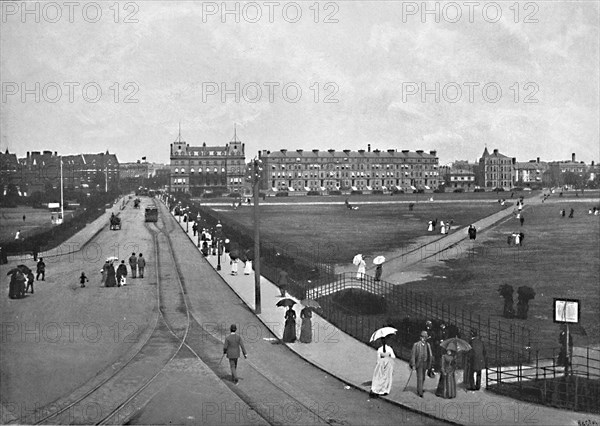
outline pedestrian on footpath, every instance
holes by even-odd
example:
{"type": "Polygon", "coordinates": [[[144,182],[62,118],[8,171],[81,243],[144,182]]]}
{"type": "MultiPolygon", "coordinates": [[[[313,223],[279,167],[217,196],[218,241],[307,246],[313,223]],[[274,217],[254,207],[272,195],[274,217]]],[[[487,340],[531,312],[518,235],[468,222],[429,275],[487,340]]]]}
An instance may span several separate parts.
{"type": "Polygon", "coordinates": [[[238,260],[237,258],[233,258],[230,260],[231,270],[231,275],[237,275],[238,273],[238,260]]]}
{"type": "Polygon", "coordinates": [[[284,331],[282,339],[284,343],[294,343],[296,340],[296,313],[290,305],[284,316],[285,320],[284,331]]]}
{"type": "Polygon", "coordinates": [[[29,271],[27,275],[27,286],[25,290],[25,292],[26,294],[30,287],[31,289],[31,294],[34,294],[34,286],[33,288],[34,280],[34,276],[32,272],[33,271],[29,271]]]}
{"type": "Polygon", "coordinates": [[[140,278],[144,278],[144,270],[146,265],[146,261],[144,258],[142,253],[140,253],[138,258],[137,261],[138,273],[140,278]]]}
{"type": "Polygon", "coordinates": [[[280,268],[278,280],[278,284],[280,291],[280,293],[281,297],[285,297],[288,283],[288,274],[285,270],[281,269],[280,268]]]}
{"type": "Polygon", "coordinates": [[[228,360],[229,360],[232,378],[233,383],[237,385],[239,381],[237,374],[237,363],[240,356],[240,349],[246,359],[247,357],[247,353],[244,346],[242,338],[236,334],[237,327],[234,323],[230,327],[230,335],[227,336],[224,342],[223,350],[223,354],[227,356],[228,360]]]}
{"type": "Polygon", "coordinates": [[[474,240],[476,239],[476,233],[477,231],[475,227],[471,224],[468,229],[468,231],[469,239],[474,240]]]}
{"type": "Polygon", "coordinates": [[[39,260],[36,266],[36,280],[39,280],[41,275],[42,279],[40,280],[44,281],[45,279],[45,268],[46,266],[44,260],[43,262],[43,258],[39,258],[39,260]]]}
{"type": "Polygon", "coordinates": [[[392,386],[394,362],[395,354],[392,348],[386,344],[386,339],[381,337],[382,344],[377,351],[377,363],[373,375],[370,396],[375,398],[379,396],[384,396],[389,394],[392,386]]]}
{"type": "Polygon", "coordinates": [[[440,377],[435,394],[439,397],[446,399],[451,399],[456,397],[456,382],[455,378],[456,362],[456,358],[455,353],[451,350],[447,350],[445,354],[442,357],[441,362],[440,377]]]}
{"type": "Polygon", "coordinates": [[[573,218],[574,213],[574,209],[572,207],[570,210],[570,213],[568,217],[571,218],[573,218]]]}
{"type": "Polygon", "coordinates": [[[80,286],[81,288],[85,287],[85,282],[89,282],[89,280],[85,274],[85,272],[82,272],[80,278],[80,286]]]}
{"type": "Polygon", "coordinates": [[[523,226],[525,218],[524,220],[524,216],[521,216],[519,220],[520,220],[520,225],[523,226]]]}
{"type": "Polygon", "coordinates": [[[117,287],[119,287],[125,284],[126,284],[127,268],[123,259],[118,267],[116,272],[117,282],[117,287]]]}
{"type": "Polygon", "coordinates": [[[416,370],[417,374],[417,393],[419,397],[423,397],[424,391],[423,387],[427,371],[427,370],[431,368],[433,360],[433,355],[431,347],[427,340],[429,336],[426,331],[421,331],[420,340],[413,345],[411,353],[410,366],[411,370],[416,370]]]}
{"type": "Polygon", "coordinates": [[[108,273],[109,261],[107,260],[103,266],[100,272],[101,272],[101,286],[106,286],[106,284],[108,273]]]}
{"type": "Polygon", "coordinates": [[[470,358],[468,389],[474,391],[480,390],[481,384],[482,369],[487,368],[487,355],[485,346],[482,340],[480,339],[476,330],[471,330],[471,340],[470,344],[472,348],[469,352],[470,358]]]}
{"type": "Polygon", "coordinates": [[[135,253],[133,251],[132,254],[129,258],[128,260],[130,267],[131,271],[131,275],[132,279],[135,278],[136,278],[137,272],[137,258],[135,253]]]}
{"type": "Polygon", "coordinates": [[[300,312],[301,320],[301,331],[299,341],[302,343],[311,343],[312,339],[312,308],[306,307],[300,312]]]}

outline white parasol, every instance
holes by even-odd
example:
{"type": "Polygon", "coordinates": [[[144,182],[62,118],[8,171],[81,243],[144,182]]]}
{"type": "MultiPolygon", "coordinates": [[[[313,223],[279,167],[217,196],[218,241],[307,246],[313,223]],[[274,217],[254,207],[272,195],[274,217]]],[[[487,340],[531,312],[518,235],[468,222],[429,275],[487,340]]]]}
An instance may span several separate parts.
{"type": "Polygon", "coordinates": [[[111,256],[106,259],[107,262],[112,262],[120,260],[115,256],[111,256]]]}
{"type": "Polygon", "coordinates": [[[385,262],[385,260],[386,260],[384,256],[378,256],[373,259],[373,264],[378,265],[379,265],[385,262]]]}
{"type": "Polygon", "coordinates": [[[353,264],[357,266],[358,266],[363,259],[362,254],[358,254],[354,256],[353,260],[353,264]]]}
{"type": "Polygon", "coordinates": [[[395,334],[398,330],[392,327],[384,327],[379,329],[373,333],[370,339],[370,343],[380,338],[389,336],[390,335],[395,334]]]}

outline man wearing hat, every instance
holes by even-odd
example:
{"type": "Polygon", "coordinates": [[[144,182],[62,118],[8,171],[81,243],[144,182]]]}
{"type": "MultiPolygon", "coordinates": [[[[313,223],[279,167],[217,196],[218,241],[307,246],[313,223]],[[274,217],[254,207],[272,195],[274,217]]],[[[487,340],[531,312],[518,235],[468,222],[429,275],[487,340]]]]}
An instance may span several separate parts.
{"type": "Polygon", "coordinates": [[[424,393],[423,386],[427,370],[432,367],[433,355],[431,347],[427,340],[429,337],[427,331],[422,331],[420,335],[420,340],[413,345],[411,353],[410,365],[411,369],[417,371],[417,394],[422,398],[424,393]]]}
{"type": "Polygon", "coordinates": [[[236,334],[237,328],[236,324],[231,324],[230,329],[231,333],[226,338],[224,342],[223,350],[223,354],[226,355],[229,361],[232,375],[232,381],[236,384],[238,383],[237,370],[237,362],[240,355],[240,348],[245,358],[247,358],[247,354],[241,337],[236,334]]]}
{"type": "Polygon", "coordinates": [[[482,369],[487,368],[487,355],[485,346],[481,339],[479,338],[477,330],[471,330],[471,339],[470,344],[472,348],[470,352],[470,368],[468,382],[469,390],[475,391],[480,389],[481,385],[481,373],[482,369]]]}

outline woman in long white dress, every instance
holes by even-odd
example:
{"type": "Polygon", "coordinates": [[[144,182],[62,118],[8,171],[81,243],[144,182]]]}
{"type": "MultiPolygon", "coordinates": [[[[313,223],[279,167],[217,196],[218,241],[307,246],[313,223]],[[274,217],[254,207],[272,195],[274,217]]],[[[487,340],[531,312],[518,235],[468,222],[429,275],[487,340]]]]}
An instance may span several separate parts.
{"type": "Polygon", "coordinates": [[[445,221],[440,221],[440,232],[441,234],[445,234],[446,232],[446,226],[444,222],[445,221]]]}
{"type": "Polygon", "coordinates": [[[246,260],[244,270],[244,275],[250,275],[252,271],[252,260],[248,260],[250,259],[246,260]]]}
{"type": "Polygon", "coordinates": [[[363,279],[365,274],[366,274],[366,263],[364,259],[365,258],[361,258],[360,262],[358,266],[358,269],[356,278],[360,280],[362,280],[363,279]]]}
{"type": "Polygon", "coordinates": [[[373,375],[371,389],[371,395],[375,397],[379,395],[388,395],[391,389],[393,377],[393,373],[395,353],[391,347],[386,344],[385,338],[382,338],[382,346],[377,351],[377,363],[373,375]]]}
{"type": "Polygon", "coordinates": [[[428,223],[428,230],[429,232],[433,231],[433,222],[430,220],[428,223]]]}

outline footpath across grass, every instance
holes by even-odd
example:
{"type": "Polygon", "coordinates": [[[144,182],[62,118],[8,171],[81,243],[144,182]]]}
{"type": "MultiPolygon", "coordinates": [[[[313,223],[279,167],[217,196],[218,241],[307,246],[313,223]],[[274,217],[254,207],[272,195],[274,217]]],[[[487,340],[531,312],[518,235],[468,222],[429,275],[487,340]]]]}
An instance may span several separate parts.
{"type": "MultiPolygon", "coordinates": [[[[439,237],[439,226],[435,235],[427,231],[428,221],[435,219],[447,221],[453,220],[453,227],[465,227],[481,218],[492,214],[503,208],[498,203],[473,201],[457,203],[434,203],[429,202],[415,203],[412,212],[406,204],[380,204],[360,205],[358,210],[350,210],[343,205],[276,205],[264,206],[260,209],[261,221],[261,237],[263,241],[269,241],[282,250],[299,256],[317,252],[323,261],[333,263],[350,263],[355,254],[375,255],[384,252],[408,246],[420,237],[439,237]]],[[[220,209],[219,214],[229,220],[233,220],[243,225],[252,236],[253,223],[252,208],[243,207],[236,210],[231,208],[220,209]]]]}
{"type": "Polygon", "coordinates": [[[530,286],[536,291],[535,298],[529,302],[528,320],[517,319],[505,320],[533,328],[540,346],[558,346],[559,325],[553,322],[553,298],[579,299],[581,303],[581,324],[587,335],[574,334],[574,342],[579,346],[600,344],[600,324],[598,320],[600,309],[600,217],[587,214],[593,204],[564,202],[547,204],[526,208],[523,214],[526,219],[522,228],[516,218],[511,218],[492,229],[480,234],[471,252],[458,259],[447,260],[429,268],[429,274],[425,280],[406,284],[407,288],[421,294],[435,294],[447,303],[464,307],[477,313],[484,313],[494,318],[502,318],[503,301],[497,290],[500,285],[509,284],[515,289],[514,298],[516,308],[518,286],[530,286]],[[507,237],[511,232],[522,232],[526,235],[522,247],[507,244],[507,237]],[[573,219],[568,217],[571,206],[575,211],[573,219]],[[560,209],[566,209],[566,217],[560,215],[560,209]]]}

